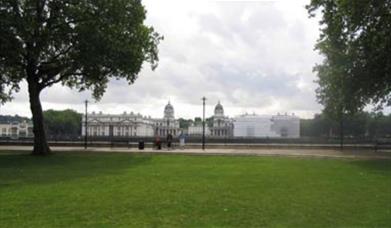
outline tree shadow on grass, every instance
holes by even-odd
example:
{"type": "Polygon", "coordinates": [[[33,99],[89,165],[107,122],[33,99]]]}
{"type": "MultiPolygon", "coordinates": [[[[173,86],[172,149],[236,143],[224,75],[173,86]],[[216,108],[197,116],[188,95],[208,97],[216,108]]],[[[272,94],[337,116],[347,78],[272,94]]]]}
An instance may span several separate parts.
{"type": "Polygon", "coordinates": [[[355,160],[350,163],[359,167],[367,170],[370,172],[375,172],[379,174],[383,174],[383,175],[391,177],[391,160],[355,160]]]}
{"type": "Polygon", "coordinates": [[[0,188],[28,184],[49,184],[59,182],[67,181],[80,178],[86,178],[104,175],[118,175],[122,173],[127,169],[131,169],[146,164],[151,161],[152,155],[146,155],[117,154],[93,153],[59,153],[49,156],[40,157],[17,153],[12,154],[0,154],[0,188]]]}

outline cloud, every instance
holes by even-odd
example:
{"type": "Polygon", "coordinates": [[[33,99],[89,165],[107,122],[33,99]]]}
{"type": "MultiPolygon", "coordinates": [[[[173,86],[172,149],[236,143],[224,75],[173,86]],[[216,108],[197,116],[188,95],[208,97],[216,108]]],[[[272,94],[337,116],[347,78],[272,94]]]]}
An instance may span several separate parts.
{"type": "MultiPolygon", "coordinates": [[[[165,103],[170,99],[176,110],[176,116],[189,118],[200,115],[201,97],[206,96],[208,100],[207,113],[212,114],[214,105],[220,100],[226,109],[225,113],[231,116],[254,111],[261,114],[273,114],[279,112],[294,112],[305,117],[310,117],[321,109],[315,98],[315,77],[312,68],[322,58],[313,50],[318,34],[317,20],[308,18],[304,5],[309,1],[228,1],[164,0],[160,1],[146,0],[144,3],[148,12],[147,24],[151,25],[166,38],[160,45],[160,59],[159,66],[154,72],[145,64],[135,83],[129,86],[124,80],[111,80],[106,93],[100,102],[91,104],[91,110],[115,113],[134,111],[161,118],[165,103]]],[[[72,108],[83,112],[83,100],[92,98],[89,92],[78,93],[60,85],[56,85],[41,94],[44,108],[72,108]]],[[[15,100],[0,108],[0,114],[17,114],[29,115],[28,97],[24,83],[21,92],[15,96],[15,100]]]]}

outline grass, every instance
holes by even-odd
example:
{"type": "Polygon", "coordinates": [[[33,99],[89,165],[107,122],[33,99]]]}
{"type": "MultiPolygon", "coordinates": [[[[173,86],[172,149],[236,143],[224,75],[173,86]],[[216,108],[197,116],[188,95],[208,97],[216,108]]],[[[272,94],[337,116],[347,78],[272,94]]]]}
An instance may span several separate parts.
{"type": "Polygon", "coordinates": [[[350,227],[354,226],[391,227],[391,161],[373,160],[354,160],[308,159],[273,157],[244,157],[157,155],[59,153],[48,157],[35,157],[27,155],[0,154],[0,227],[83,227],[87,226],[100,227],[117,226],[152,227],[254,227],[264,226],[283,227],[287,226],[302,227],[350,227]]]}

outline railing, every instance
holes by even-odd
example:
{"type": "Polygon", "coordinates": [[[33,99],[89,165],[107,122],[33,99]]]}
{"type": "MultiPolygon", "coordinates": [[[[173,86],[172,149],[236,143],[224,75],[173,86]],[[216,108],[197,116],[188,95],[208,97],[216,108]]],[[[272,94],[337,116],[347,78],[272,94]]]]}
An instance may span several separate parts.
{"type": "MultiPolygon", "coordinates": [[[[234,148],[266,148],[270,147],[279,148],[334,148],[339,147],[340,139],[336,138],[309,137],[293,138],[251,138],[229,137],[212,137],[210,136],[206,138],[206,144],[207,148],[219,147],[234,148]]],[[[157,138],[153,137],[136,137],[88,137],[88,146],[105,147],[118,147],[137,148],[138,142],[143,141],[147,147],[152,146],[157,138]]],[[[378,150],[391,150],[391,138],[380,138],[376,139],[370,138],[345,138],[344,143],[345,147],[356,148],[362,148],[378,150]]],[[[48,137],[50,145],[61,146],[84,146],[84,140],[79,136],[74,136],[60,137],[48,137]]],[[[33,138],[23,138],[13,139],[9,137],[0,137],[0,145],[33,145],[33,138]]],[[[187,137],[185,141],[188,147],[200,147],[201,143],[201,137],[187,137]]],[[[166,145],[166,138],[160,138],[162,145],[166,145]]],[[[174,138],[173,143],[179,143],[179,138],[174,138]]]]}

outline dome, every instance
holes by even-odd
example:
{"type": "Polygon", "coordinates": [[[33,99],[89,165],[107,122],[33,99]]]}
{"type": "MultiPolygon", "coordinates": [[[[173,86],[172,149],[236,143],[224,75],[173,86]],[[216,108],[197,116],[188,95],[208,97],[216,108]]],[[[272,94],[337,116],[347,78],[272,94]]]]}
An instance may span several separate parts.
{"type": "Polygon", "coordinates": [[[168,103],[165,107],[164,112],[164,118],[174,118],[174,109],[172,105],[171,105],[169,101],[168,103]]]}
{"type": "Polygon", "coordinates": [[[220,100],[217,105],[216,104],[214,112],[215,116],[224,116],[224,111],[223,107],[220,103],[220,100]]]}

